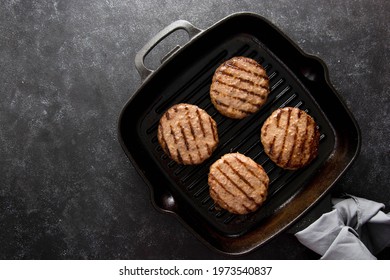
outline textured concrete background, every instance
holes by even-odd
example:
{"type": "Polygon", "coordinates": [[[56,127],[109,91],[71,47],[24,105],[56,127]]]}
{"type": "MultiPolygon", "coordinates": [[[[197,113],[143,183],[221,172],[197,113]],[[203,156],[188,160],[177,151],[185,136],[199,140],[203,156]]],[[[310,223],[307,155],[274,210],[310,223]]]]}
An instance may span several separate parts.
{"type": "MultiPolygon", "coordinates": [[[[156,33],[175,20],[184,19],[203,29],[234,12],[251,11],[268,18],[304,50],[323,59],[328,66],[332,82],[360,124],[363,139],[361,153],[353,166],[337,184],[335,189],[384,203],[389,211],[390,201],[389,92],[390,84],[389,23],[390,1],[314,1],[310,0],[288,1],[197,1],[92,0],[42,1],[0,0],[0,259],[138,259],[172,259],[225,258],[205,247],[173,217],[159,213],[152,207],[147,187],[125,156],[117,140],[117,120],[123,105],[141,84],[134,66],[135,53],[156,33]]],[[[245,258],[262,259],[315,259],[319,256],[299,244],[291,233],[287,232],[245,258]]],[[[156,59],[182,39],[180,34],[168,40],[168,45],[148,58],[152,67],[157,67],[156,59]]],[[[390,258],[388,249],[380,254],[378,258],[390,258]]]]}

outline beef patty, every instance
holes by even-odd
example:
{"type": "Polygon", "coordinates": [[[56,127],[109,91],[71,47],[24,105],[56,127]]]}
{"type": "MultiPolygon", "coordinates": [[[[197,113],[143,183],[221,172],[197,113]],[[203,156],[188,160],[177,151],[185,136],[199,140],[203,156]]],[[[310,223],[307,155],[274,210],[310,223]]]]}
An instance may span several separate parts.
{"type": "Polygon", "coordinates": [[[266,101],[269,93],[269,80],[265,70],[261,65],[254,60],[246,57],[233,57],[222,64],[217,68],[213,77],[210,89],[210,95],[212,103],[221,114],[228,117],[236,119],[241,119],[253,113],[257,112],[266,101]]]}
{"type": "Polygon", "coordinates": [[[255,211],[266,199],[269,181],[268,176],[262,167],[250,158],[240,153],[232,153],[223,155],[221,158],[211,165],[208,177],[208,183],[210,187],[210,195],[217,205],[224,209],[236,214],[246,214],[255,211]]]}
{"type": "Polygon", "coordinates": [[[297,108],[286,107],[275,110],[271,115],[264,123],[261,129],[261,141],[264,147],[264,150],[271,160],[284,169],[294,170],[306,166],[318,155],[319,137],[319,131],[313,118],[305,112],[297,108]]]}
{"type": "Polygon", "coordinates": [[[179,164],[190,165],[199,164],[211,156],[212,153],[218,145],[219,140],[217,130],[217,126],[214,120],[202,109],[194,105],[181,103],[173,106],[164,113],[160,120],[158,128],[158,140],[163,150],[168,156],[179,164]]]}

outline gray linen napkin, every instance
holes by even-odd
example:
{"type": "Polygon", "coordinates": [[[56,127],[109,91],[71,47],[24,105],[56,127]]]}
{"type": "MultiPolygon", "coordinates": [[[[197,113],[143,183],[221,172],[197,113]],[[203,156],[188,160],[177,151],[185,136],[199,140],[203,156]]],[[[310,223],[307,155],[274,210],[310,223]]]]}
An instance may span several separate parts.
{"type": "Polygon", "coordinates": [[[333,209],[331,212],[324,214],[312,224],[305,229],[295,234],[299,241],[304,245],[322,256],[321,259],[367,259],[377,259],[374,255],[378,253],[386,247],[390,245],[390,213],[386,214],[381,211],[385,206],[383,204],[350,195],[346,195],[343,199],[332,199],[333,209]]]}

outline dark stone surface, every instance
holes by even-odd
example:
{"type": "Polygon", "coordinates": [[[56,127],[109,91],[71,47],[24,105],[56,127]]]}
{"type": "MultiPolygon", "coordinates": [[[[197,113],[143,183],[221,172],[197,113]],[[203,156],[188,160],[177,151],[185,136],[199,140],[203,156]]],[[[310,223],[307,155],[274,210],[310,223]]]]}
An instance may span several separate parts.
{"type": "MultiPolygon", "coordinates": [[[[203,29],[233,12],[248,11],[257,13],[267,18],[281,29],[305,51],[320,56],[328,66],[332,83],[356,118],[362,130],[362,146],[360,156],[335,187],[336,192],[343,191],[384,203],[388,212],[390,205],[390,167],[389,122],[390,54],[389,50],[390,26],[388,18],[390,7],[389,1],[211,1],[116,1],[112,0],[80,1],[76,0],[60,1],[6,1],[0,0],[0,169],[0,259],[217,259],[226,257],[211,251],[200,242],[172,216],[161,214],[152,207],[148,189],[122,151],[117,138],[117,120],[123,105],[141,84],[133,63],[136,52],[156,33],[175,20],[184,19],[203,29]]],[[[244,258],[257,259],[318,259],[318,255],[301,245],[292,234],[293,228],[244,258]]],[[[308,215],[295,228],[301,228],[314,219],[308,215]]],[[[152,62],[173,46],[168,46],[148,60],[152,62]]],[[[389,260],[390,252],[387,248],[378,257],[389,260]]]]}

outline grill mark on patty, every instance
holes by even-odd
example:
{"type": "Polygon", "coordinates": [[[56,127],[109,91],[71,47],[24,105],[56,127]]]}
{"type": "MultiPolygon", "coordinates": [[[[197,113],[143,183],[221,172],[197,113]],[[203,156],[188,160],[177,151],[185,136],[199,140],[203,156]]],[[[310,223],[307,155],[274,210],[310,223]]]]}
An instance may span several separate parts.
{"type": "Polygon", "coordinates": [[[185,133],[184,129],[180,123],[179,122],[178,127],[180,132],[182,136],[185,143],[185,145],[188,152],[189,149],[189,145],[186,134],[185,133]]]}
{"type": "Polygon", "coordinates": [[[246,102],[246,99],[236,96],[232,95],[228,95],[220,91],[213,89],[214,90],[210,90],[218,95],[222,95],[226,97],[242,101],[242,102],[246,102]]]}
{"type": "MultiPolygon", "coordinates": [[[[243,203],[241,205],[245,208],[247,212],[253,211],[252,210],[252,209],[248,207],[243,203]]],[[[255,207],[256,207],[256,206],[255,205],[255,207]]]]}
{"type": "Polygon", "coordinates": [[[235,75],[226,71],[227,70],[225,70],[218,71],[219,74],[234,78],[240,80],[242,82],[247,83],[253,86],[260,87],[268,89],[268,88],[263,85],[259,83],[255,83],[254,81],[244,78],[238,75],[235,75]]]}
{"type": "MultiPolygon", "coordinates": [[[[267,75],[263,74],[256,73],[249,70],[245,68],[242,68],[242,65],[238,65],[232,62],[228,63],[226,65],[234,69],[242,71],[255,76],[258,77],[262,78],[266,80],[268,80],[269,79],[267,75]]],[[[245,61],[248,63],[255,66],[262,71],[264,71],[265,72],[263,68],[259,68],[259,65],[256,65],[250,61],[245,61]]]]}
{"type": "Polygon", "coordinates": [[[268,133],[269,124],[265,124],[263,131],[264,135],[264,137],[266,137],[268,133]]]}
{"type": "Polygon", "coordinates": [[[239,185],[232,179],[231,179],[219,166],[215,168],[231,183],[232,183],[233,186],[248,199],[256,205],[258,204],[256,202],[252,197],[248,196],[248,195],[245,191],[241,189],[239,185]]]}
{"type": "Polygon", "coordinates": [[[210,144],[206,143],[206,146],[208,154],[209,156],[211,154],[211,150],[209,145],[210,144]]]}
{"type": "Polygon", "coordinates": [[[203,124],[203,121],[201,117],[199,109],[197,107],[196,111],[198,119],[198,121],[200,125],[203,136],[204,137],[206,136],[205,131],[203,124]]]}
{"type": "Polygon", "coordinates": [[[247,95],[249,99],[251,96],[255,101],[261,103],[259,104],[263,104],[268,95],[269,91],[268,88],[257,88],[261,90],[259,91],[253,91],[249,89],[246,89],[236,85],[227,83],[223,80],[219,80],[217,79],[213,81],[213,83],[210,88],[210,95],[213,90],[215,90],[219,92],[224,92],[232,94],[235,94],[235,96],[240,96],[244,99],[247,95]]]}
{"type": "Polygon", "coordinates": [[[198,144],[196,142],[196,147],[198,154],[199,160],[202,161],[203,161],[203,157],[200,151],[198,144]]]}
{"type": "Polygon", "coordinates": [[[174,140],[174,143],[177,144],[177,140],[174,132],[173,129],[172,125],[170,125],[170,133],[172,136],[174,140]]]}
{"type": "Polygon", "coordinates": [[[274,136],[269,146],[269,151],[267,152],[271,155],[273,155],[273,147],[275,143],[276,139],[276,136],[274,136]]]}
{"type": "Polygon", "coordinates": [[[213,140],[217,142],[218,142],[218,135],[216,130],[215,129],[215,125],[214,127],[213,121],[210,117],[209,119],[210,125],[212,132],[213,136],[213,140]]]}
{"type": "MultiPolygon", "coordinates": [[[[223,204],[227,205],[227,204],[226,200],[222,199],[222,198],[216,191],[212,190],[212,194],[210,191],[210,195],[215,197],[213,198],[219,201],[223,204]]],[[[214,203],[218,206],[223,208],[220,204],[216,203],[214,203]]],[[[230,192],[229,194],[231,195],[230,192]]]]}
{"type": "MultiPolygon", "coordinates": [[[[224,160],[223,163],[229,167],[240,179],[241,180],[247,184],[251,189],[255,189],[255,187],[251,185],[249,181],[233,167],[228,161],[224,160]]],[[[248,169],[247,167],[246,170],[248,169]]]]}
{"type": "Polygon", "coordinates": [[[260,68],[259,67],[263,70],[264,68],[256,61],[252,59],[248,59],[244,57],[242,57],[240,58],[235,60],[235,62],[244,62],[252,65],[256,67],[256,68],[260,68]]]}
{"type": "Polygon", "coordinates": [[[248,165],[240,159],[239,158],[238,156],[233,157],[243,166],[244,166],[249,173],[253,176],[257,178],[258,177],[249,166],[250,165],[248,165]]]}
{"type": "Polygon", "coordinates": [[[284,128],[283,135],[283,141],[281,147],[281,149],[279,153],[278,157],[276,161],[279,163],[284,153],[285,145],[288,134],[289,126],[290,126],[291,108],[288,108],[287,113],[287,123],[284,128]]]}
{"type": "Polygon", "coordinates": [[[189,124],[190,128],[191,134],[195,142],[196,142],[197,138],[196,140],[196,135],[194,131],[194,129],[190,120],[189,121],[189,117],[187,115],[187,120],[189,124]]]}
{"type": "MultiPolygon", "coordinates": [[[[213,174],[208,175],[210,176],[211,180],[215,182],[216,184],[233,198],[236,196],[228,190],[213,174]]],[[[215,198],[214,199],[216,198],[217,201],[221,201],[223,203],[227,205],[229,205],[229,200],[223,199],[222,196],[220,196],[218,192],[213,189],[212,188],[212,193],[215,198]]],[[[216,203],[219,205],[221,204],[216,203]]]]}
{"type": "Polygon", "coordinates": [[[276,116],[277,127],[279,128],[280,126],[280,120],[282,112],[283,111],[279,111],[276,116]]]}
{"type": "MultiPolygon", "coordinates": [[[[229,194],[234,197],[235,195],[226,188],[225,187],[213,174],[209,174],[209,175],[213,181],[214,181],[224,190],[229,194]]],[[[218,193],[216,192],[214,191],[214,193],[218,193]]]]}
{"type": "MultiPolygon", "coordinates": [[[[304,152],[304,146],[305,139],[307,132],[307,121],[305,124],[305,133],[298,134],[299,132],[298,125],[297,128],[297,135],[295,139],[296,143],[293,144],[298,144],[293,148],[297,151],[296,152],[295,154],[299,154],[302,155],[303,150],[304,152]]],[[[301,165],[303,161],[302,157],[300,157],[299,161],[292,165],[296,166],[300,166],[301,165]]],[[[302,120],[301,119],[302,113],[303,112],[299,111],[298,116],[298,122],[299,124],[302,120]]],[[[306,118],[305,115],[304,117],[306,118]]]]}
{"type": "MultiPolygon", "coordinates": [[[[239,99],[240,101],[261,107],[263,103],[264,102],[260,101],[258,101],[262,103],[258,104],[255,103],[251,102],[250,102],[248,98],[245,98],[244,94],[251,95],[255,97],[256,98],[260,97],[263,101],[265,98],[265,96],[254,92],[248,91],[236,86],[232,86],[228,84],[218,81],[218,83],[220,83],[229,88],[232,88],[236,90],[236,95],[230,95],[225,93],[225,90],[221,89],[221,87],[219,87],[215,86],[210,89],[210,92],[213,92],[217,94],[223,94],[224,96],[236,99],[239,99]]],[[[226,90],[227,93],[230,90],[226,90]]]]}
{"type": "MultiPolygon", "coordinates": [[[[227,83],[221,78],[223,77],[216,77],[215,82],[217,82],[226,86],[242,91],[248,94],[250,94],[262,98],[260,99],[265,99],[265,96],[256,92],[249,90],[245,89],[245,88],[238,86],[227,83]]],[[[268,94],[269,88],[263,85],[259,85],[258,87],[263,89],[267,91],[268,94]]]]}
{"type": "Polygon", "coordinates": [[[180,149],[176,149],[178,162],[181,164],[183,163],[183,159],[179,150],[180,149]]]}
{"type": "MultiPolygon", "coordinates": [[[[316,134],[316,129],[315,125],[311,119],[308,119],[308,125],[312,131],[312,133],[311,137],[307,137],[309,142],[308,144],[308,148],[311,150],[313,149],[314,145],[314,141],[316,134]]],[[[313,157],[313,153],[309,153],[309,159],[310,161],[313,157]]],[[[305,145],[306,147],[306,142],[305,145]]]]}
{"type": "Polygon", "coordinates": [[[314,127],[313,127],[310,119],[308,119],[308,128],[307,143],[305,143],[305,147],[306,145],[310,148],[312,145],[312,144],[314,137],[314,127]],[[312,132],[311,135],[310,137],[310,132],[312,132]]]}
{"type": "Polygon", "coordinates": [[[190,164],[193,164],[194,161],[193,160],[191,153],[188,153],[190,164]]]}
{"type": "Polygon", "coordinates": [[[196,143],[196,135],[194,131],[194,129],[192,125],[191,121],[188,114],[188,107],[186,107],[186,113],[185,115],[188,126],[189,124],[191,135],[193,138],[196,143]]]}
{"type": "MultiPolygon", "coordinates": [[[[249,104],[257,108],[262,107],[260,106],[262,105],[251,102],[247,99],[237,96],[233,95],[229,95],[217,90],[213,89],[214,90],[210,90],[218,95],[222,95],[226,97],[238,100],[242,101],[241,102],[249,104]]],[[[215,100],[218,102],[219,102],[219,100],[215,100]]]]}
{"type": "Polygon", "coordinates": [[[161,145],[164,151],[171,157],[171,155],[166,139],[165,139],[163,126],[162,126],[160,122],[159,127],[159,128],[161,135],[162,141],[161,145]]]}
{"type": "MultiPolygon", "coordinates": [[[[305,128],[305,133],[303,134],[300,142],[301,144],[300,154],[303,154],[305,149],[305,145],[307,140],[308,126],[308,120],[306,116],[305,119],[306,117],[305,128]]],[[[304,157],[300,157],[299,165],[302,165],[303,163],[304,157]]]]}
{"type": "MultiPolygon", "coordinates": [[[[195,144],[195,145],[199,159],[202,161],[202,156],[199,148],[197,139],[196,134],[193,127],[191,120],[189,116],[189,111],[188,107],[185,107],[186,111],[186,120],[190,128],[191,135],[195,144]]],[[[193,162],[191,154],[189,154],[190,156],[190,161],[193,162]]]]}
{"type": "Polygon", "coordinates": [[[230,109],[238,111],[247,115],[252,114],[253,112],[237,108],[232,107],[224,103],[219,100],[214,100],[218,103],[217,104],[223,107],[230,108],[230,109]]]}
{"type": "MultiPolygon", "coordinates": [[[[225,204],[226,205],[231,209],[229,199],[228,201],[223,199],[221,195],[219,195],[219,193],[214,190],[212,190],[212,193],[215,199],[222,203],[216,203],[216,205],[218,205],[223,208],[221,204],[225,204]]],[[[233,194],[220,183],[215,177],[216,176],[211,175],[213,181],[214,181],[233,198],[236,196],[233,194]]],[[[241,205],[247,212],[251,212],[253,210],[249,208],[248,208],[243,202],[241,205]]]]}
{"type": "Polygon", "coordinates": [[[287,165],[290,165],[291,164],[292,156],[294,153],[296,145],[298,134],[298,127],[299,126],[295,125],[295,132],[293,141],[293,145],[290,152],[289,157],[288,155],[287,165]]]}

